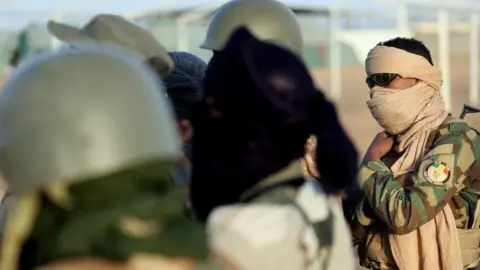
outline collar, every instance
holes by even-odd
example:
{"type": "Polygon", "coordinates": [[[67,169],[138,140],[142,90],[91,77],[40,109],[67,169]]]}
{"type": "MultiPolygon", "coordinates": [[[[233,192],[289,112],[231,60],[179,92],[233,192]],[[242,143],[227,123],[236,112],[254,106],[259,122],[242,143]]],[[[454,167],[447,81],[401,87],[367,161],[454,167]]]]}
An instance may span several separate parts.
{"type": "Polygon", "coordinates": [[[280,183],[290,181],[288,180],[299,178],[303,178],[303,173],[302,175],[300,164],[298,160],[294,160],[288,165],[284,168],[277,172],[261,180],[255,185],[240,195],[240,201],[243,201],[260,191],[280,183]]]}

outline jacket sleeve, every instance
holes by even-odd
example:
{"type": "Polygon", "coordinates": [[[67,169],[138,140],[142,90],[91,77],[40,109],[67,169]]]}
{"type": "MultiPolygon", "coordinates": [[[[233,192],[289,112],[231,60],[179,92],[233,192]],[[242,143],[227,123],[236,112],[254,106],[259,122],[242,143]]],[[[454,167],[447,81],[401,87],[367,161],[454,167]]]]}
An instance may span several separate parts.
{"type": "Polygon", "coordinates": [[[345,218],[349,225],[352,236],[353,246],[357,245],[366,237],[367,233],[366,228],[370,225],[374,223],[374,214],[372,215],[373,212],[367,203],[365,203],[364,196],[359,186],[355,184],[356,185],[351,185],[345,189],[342,195],[342,206],[345,218]],[[364,209],[364,206],[368,206],[364,209]]]}
{"type": "MultiPolygon", "coordinates": [[[[432,148],[424,157],[417,167],[415,171],[410,174],[410,179],[413,184],[405,188],[395,180],[389,168],[382,161],[371,161],[361,167],[359,175],[360,184],[366,200],[372,208],[378,218],[384,222],[397,234],[405,234],[410,232],[434,218],[443,208],[456,192],[463,188],[463,183],[467,176],[467,171],[475,161],[472,142],[478,139],[476,133],[471,129],[467,132],[451,132],[447,129],[448,133],[441,131],[432,148]]],[[[359,220],[362,216],[361,210],[358,214],[359,220]]]]}

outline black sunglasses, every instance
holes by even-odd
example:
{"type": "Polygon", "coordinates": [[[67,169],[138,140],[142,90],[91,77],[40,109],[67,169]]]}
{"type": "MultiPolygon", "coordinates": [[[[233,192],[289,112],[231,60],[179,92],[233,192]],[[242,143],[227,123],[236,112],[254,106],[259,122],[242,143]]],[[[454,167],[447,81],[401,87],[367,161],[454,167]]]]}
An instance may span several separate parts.
{"type": "Polygon", "coordinates": [[[393,73],[376,73],[378,74],[373,74],[368,77],[367,76],[366,82],[369,87],[369,88],[373,88],[375,85],[382,86],[388,85],[391,82],[397,77],[400,75],[393,73]]]}

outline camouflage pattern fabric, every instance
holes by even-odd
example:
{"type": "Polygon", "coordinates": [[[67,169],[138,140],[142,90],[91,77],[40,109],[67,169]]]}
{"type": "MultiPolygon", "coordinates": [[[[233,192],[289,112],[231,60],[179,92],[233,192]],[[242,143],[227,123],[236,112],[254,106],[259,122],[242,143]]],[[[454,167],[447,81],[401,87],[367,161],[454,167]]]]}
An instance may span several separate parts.
{"type": "Polygon", "coordinates": [[[162,179],[170,174],[170,166],[158,164],[151,164],[146,168],[138,168],[103,178],[71,185],[68,189],[72,203],[67,207],[55,204],[45,193],[42,197],[41,210],[36,219],[34,229],[23,247],[21,259],[21,269],[29,269],[57,261],[86,258],[101,258],[112,261],[126,261],[131,256],[138,253],[158,254],[167,257],[182,257],[201,261],[206,260],[209,255],[206,236],[203,226],[192,221],[184,216],[184,195],[182,190],[173,188],[169,182],[162,179]]]}
{"type": "Polygon", "coordinates": [[[477,229],[479,224],[475,222],[478,198],[480,194],[480,138],[477,132],[469,126],[466,122],[449,116],[446,121],[441,125],[435,135],[430,147],[425,151],[425,155],[415,171],[407,177],[412,184],[404,187],[394,178],[385,160],[372,162],[362,165],[359,175],[361,190],[364,196],[355,211],[347,211],[355,239],[359,243],[359,255],[362,265],[374,269],[397,269],[389,250],[388,233],[406,234],[433,219],[447,203],[452,207],[458,229],[477,229]]]}

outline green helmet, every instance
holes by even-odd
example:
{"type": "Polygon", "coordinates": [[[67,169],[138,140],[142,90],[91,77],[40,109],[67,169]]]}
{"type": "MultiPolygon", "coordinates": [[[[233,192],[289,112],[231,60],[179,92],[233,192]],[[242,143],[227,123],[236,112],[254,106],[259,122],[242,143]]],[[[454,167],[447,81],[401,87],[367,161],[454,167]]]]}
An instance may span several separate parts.
{"type": "Polygon", "coordinates": [[[213,16],[209,25],[205,39],[199,48],[214,50],[222,50],[233,31],[242,26],[244,26],[258,39],[271,42],[288,48],[301,56],[303,52],[303,42],[300,25],[296,16],[285,4],[275,0],[233,0],[225,4],[218,9],[213,16]]]}
{"type": "Polygon", "coordinates": [[[0,100],[0,169],[3,173],[10,190],[14,192],[40,188],[52,182],[58,181],[70,183],[103,176],[146,163],[155,162],[172,162],[181,156],[181,146],[174,127],[173,113],[165,95],[161,95],[162,89],[158,77],[135,56],[114,46],[99,46],[92,44],[88,46],[77,46],[75,50],[64,51],[39,55],[20,65],[4,86],[4,91],[0,100]]]}

